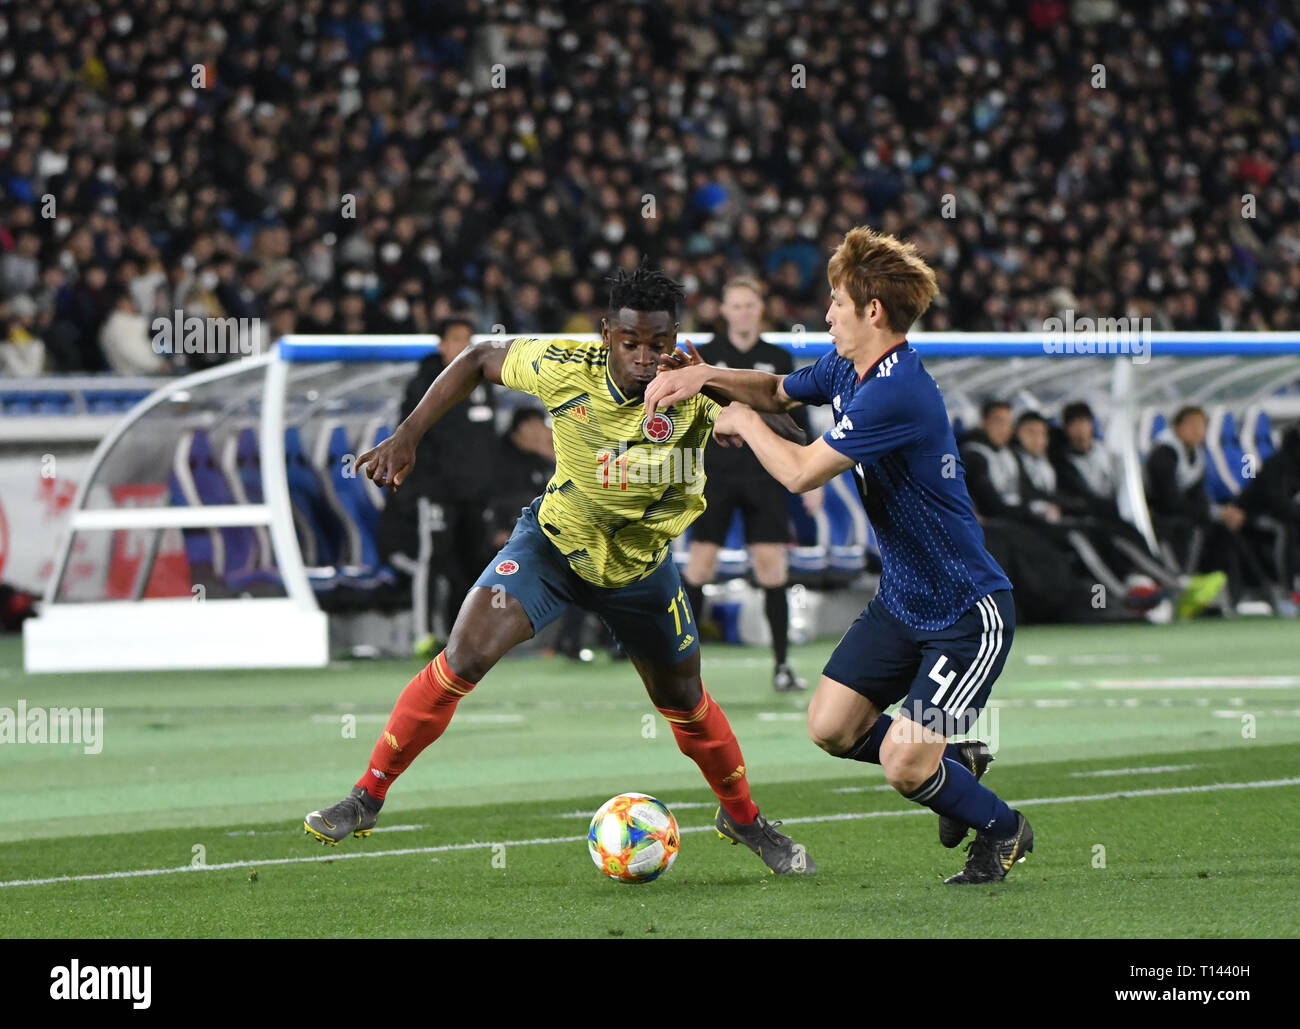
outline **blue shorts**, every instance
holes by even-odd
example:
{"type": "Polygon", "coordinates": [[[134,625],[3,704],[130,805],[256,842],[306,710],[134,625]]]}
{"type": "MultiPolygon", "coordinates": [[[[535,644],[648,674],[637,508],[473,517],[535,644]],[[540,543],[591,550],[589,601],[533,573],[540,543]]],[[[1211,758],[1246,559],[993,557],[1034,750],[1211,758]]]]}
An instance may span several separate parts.
{"type": "Polygon", "coordinates": [[[670,555],[647,577],[622,587],[606,588],[590,583],[576,574],[539,525],[534,506],[523,510],[509,539],[473,585],[506,591],[520,602],[532,625],[535,634],[558,618],[571,603],[598,615],[628,654],[661,666],[677,664],[698,652],[698,633],[680,576],[670,555]]]}
{"type": "Polygon", "coordinates": [[[876,597],[845,634],[827,662],[823,674],[863,695],[882,711],[903,699],[902,715],[947,737],[968,733],[986,702],[1010,649],[1015,627],[1013,596],[1009,590],[998,590],[982,598],[951,625],[940,631],[913,630],[890,613],[876,597]]]}

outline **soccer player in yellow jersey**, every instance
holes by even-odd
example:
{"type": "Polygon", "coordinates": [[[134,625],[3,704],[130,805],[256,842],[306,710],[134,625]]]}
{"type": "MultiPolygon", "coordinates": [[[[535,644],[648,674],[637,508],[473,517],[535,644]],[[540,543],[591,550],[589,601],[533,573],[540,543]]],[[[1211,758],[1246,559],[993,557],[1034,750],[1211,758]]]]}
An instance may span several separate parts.
{"type": "Polygon", "coordinates": [[[444,649],[403,691],[373,751],[368,768],[347,798],[305,817],[305,830],[327,844],[370,833],[391,782],[445,730],[458,703],[511,648],[533,636],[572,603],[598,614],[623,646],[683,753],[695,761],[720,803],[714,823],[720,835],[749,847],[776,874],[814,873],[812,857],[761,815],[750,795],[743,756],[725,715],[702,684],[696,625],[678,572],[668,553],[669,544],[705,509],[702,454],[720,406],[701,394],[648,416],[643,406],[645,388],[656,375],[661,358],[675,353],[680,286],[665,274],[643,267],[614,275],[600,342],[522,339],[474,343],[445,369],[394,435],[356,461],[373,481],[394,490],[410,475],[419,438],[450,408],[484,380],[535,394],[552,413],[557,469],[544,494],[523,510],[513,534],[468,592],[444,649]]]}

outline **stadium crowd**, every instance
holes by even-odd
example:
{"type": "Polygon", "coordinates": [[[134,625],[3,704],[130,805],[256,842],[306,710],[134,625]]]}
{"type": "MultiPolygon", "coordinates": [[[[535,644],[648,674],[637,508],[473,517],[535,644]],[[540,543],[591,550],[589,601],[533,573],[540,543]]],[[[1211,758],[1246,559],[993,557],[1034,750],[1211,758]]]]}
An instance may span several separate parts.
{"type": "Polygon", "coordinates": [[[1,371],[175,372],[221,358],[156,354],[149,339],[155,316],[260,318],[263,342],[286,332],[430,331],[449,314],[468,313],[480,330],[581,332],[597,328],[604,273],[647,257],[687,284],[686,330],[714,325],[720,284],[744,271],[769,284],[769,325],[822,327],[825,257],[848,227],[865,222],[914,239],[938,271],[942,292],[925,329],[1034,330],[1057,311],[1150,317],[1155,329],[1295,329],[1300,288],[1300,47],[1286,3],[1189,0],[1134,4],[1105,0],[877,0],[873,2],[740,0],[567,3],[470,0],[28,0],[0,8],[0,331],[1,371]]]}

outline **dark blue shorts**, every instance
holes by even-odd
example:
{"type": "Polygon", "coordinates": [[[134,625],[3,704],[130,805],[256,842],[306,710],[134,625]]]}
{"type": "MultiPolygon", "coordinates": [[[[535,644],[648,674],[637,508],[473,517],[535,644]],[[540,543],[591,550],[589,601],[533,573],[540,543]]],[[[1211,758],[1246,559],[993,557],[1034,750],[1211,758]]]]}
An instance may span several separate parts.
{"type": "Polygon", "coordinates": [[[629,654],[661,666],[677,664],[698,652],[698,631],[677,569],[669,555],[648,577],[623,587],[605,588],[588,582],[576,574],[540,526],[533,507],[526,507],[509,539],[474,584],[503,591],[519,600],[536,633],[559,617],[571,603],[598,615],[629,654]]]}
{"type": "Polygon", "coordinates": [[[968,733],[985,704],[1010,650],[1015,626],[1013,598],[1009,590],[1000,590],[983,597],[948,628],[934,632],[914,630],[889,613],[876,597],[839,641],[822,673],[863,695],[882,711],[903,699],[902,714],[946,737],[968,733]]]}

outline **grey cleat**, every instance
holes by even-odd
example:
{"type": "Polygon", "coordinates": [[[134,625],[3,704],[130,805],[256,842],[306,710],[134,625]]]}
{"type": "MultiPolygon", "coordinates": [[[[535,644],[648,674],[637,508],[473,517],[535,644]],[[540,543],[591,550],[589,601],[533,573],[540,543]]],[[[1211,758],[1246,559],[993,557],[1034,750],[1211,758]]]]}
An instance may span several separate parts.
{"type": "MultiPolygon", "coordinates": [[[[988,746],[983,741],[973,740],[957,744],[961,761],[973,774],[978,782],[990,764],[994,760],[988,746]]],[[[947,848],[954,848],[964,840],[970,827],[957,819],[947,816],[939,816],[939,838],[942,845],[947,848]]]]}
{"type": "Polygon", "coordinates": [[[359,837],[369,836],[374,828],[382,802],[374,799],[361,786],[355,786],[348,796],[332,806],[309,813],[304,820],[304,831],[327,845],[335,846],[350,834],[359,837]]]}
{"type": "Polygon", "coordinates": [[[776,828],[781,822],[768,822],[760,812],[753,823],[746,825],[737,824],[723,808],[719,807],[715,819],[715,827],[720,838],[729,839],[733,845],[744,844],[762,860],[774,875],[811,875],[816,873],[816,866],[803,845],[778,832],[776,828]]]}
{"type": "Polygon", "coordinates": [[[793,692],[807,690],[808,686],[807,682],[798,676],[788,663],[783,663],[776,666],[773,681],[773,687],[776,692],[793,692]]]}
{"type": "Polygon", "coordinates": [[[975,837],[967,847],[968,853],[966,864],[961,872],[946,879],[946,884],[981,884],[1002,881],[1016,862],[1025,860],[1027,854],[1033,850],[1034,838],[1032,829],[1026,818],[1017,810],[1017,823],[1015,833],[1006,839],[997,839],[987,832],[977,832],[975,837]]]}

